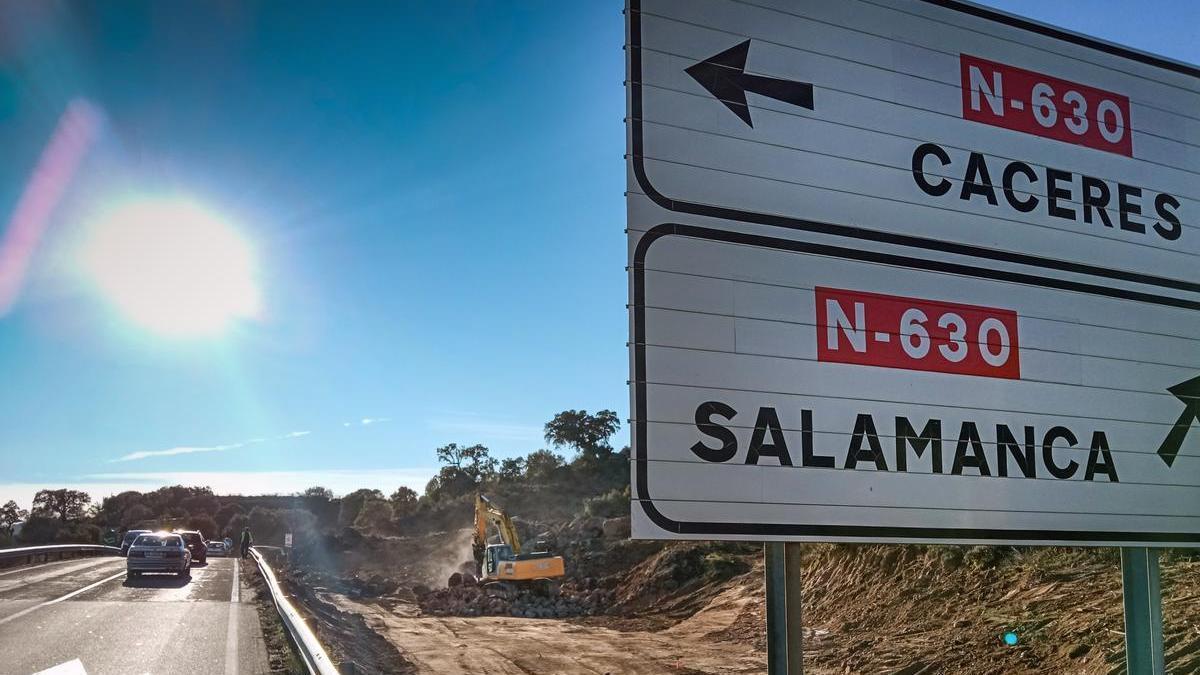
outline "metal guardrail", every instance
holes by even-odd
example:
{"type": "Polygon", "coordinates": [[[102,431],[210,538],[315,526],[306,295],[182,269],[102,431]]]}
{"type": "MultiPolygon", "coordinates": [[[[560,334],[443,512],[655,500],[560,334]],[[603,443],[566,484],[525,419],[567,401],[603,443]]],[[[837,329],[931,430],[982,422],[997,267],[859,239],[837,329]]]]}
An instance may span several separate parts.
{"type": "Polygon", "coordinates": [[[333,664],[315,635],[285,595],[272,570],[262,554],[252,546],[250,552],[254,558],[265,581],[278,612],[310,674],[315,675],[338,675],[338,670],[333,664]]]}
{"type": "Polygon", "coordinates": [[[86,544],[58,544],[4,549],[0,549],[0,561],[7,561],[15,559],[27,558],[30,563],[36,558],[49,559],[49,556],[57,554],[60,559],[64,556],[70,554],[87,554],[120,555],[120,548],[111,546],[86,544]]]}

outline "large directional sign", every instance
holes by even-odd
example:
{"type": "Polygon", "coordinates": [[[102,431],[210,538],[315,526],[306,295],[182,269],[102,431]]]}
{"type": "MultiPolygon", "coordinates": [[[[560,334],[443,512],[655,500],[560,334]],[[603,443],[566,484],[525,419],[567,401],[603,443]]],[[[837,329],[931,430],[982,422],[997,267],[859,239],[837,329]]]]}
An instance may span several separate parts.
{"type": "Polygon", "coordinates": [[[1200,69],[955,0],[630,0],[627,9],[628,181],[634,537],[654,538],[1200,546],[1200,361],[1200,69]]]}

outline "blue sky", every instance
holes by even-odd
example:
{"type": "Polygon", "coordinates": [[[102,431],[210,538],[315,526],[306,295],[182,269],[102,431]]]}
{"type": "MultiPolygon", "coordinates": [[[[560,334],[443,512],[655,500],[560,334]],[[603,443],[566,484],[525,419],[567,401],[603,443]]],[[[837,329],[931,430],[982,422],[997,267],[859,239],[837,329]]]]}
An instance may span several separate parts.
{"type": "MultiPolygon", "coordinates": [[[[541,425],[562,408],[613,409],[628,417],[625,298],[623,20],[618,2],[455,3],[323,3],[81,3],[8,5],[0,22],[0,211],[11,213],[67,101],[83,96],[104,113],[105,125],[46,227],[18,303],[0,319],[0,498],[25,502],[38,486],[84,485],[96,496],[127,487],[201,482],[221,491],[289,492],[319,482],[341,492],[361,485],[390,490],[402,483],[420,488],[434,468],[433,448],[449,442],[486,444],[500,457],[542,448],[541,425]],[[183,193],[236,222],[258,255],[264,312],[215,339],[162,339],[128,323],[78,273],[72,260],[90,213],[115,195],[183,193]]],[[[1200,11],[1192,2],[1076,3],[1012,0],[989,5],[1192,63],[1200,62],[1200,11]]]]}

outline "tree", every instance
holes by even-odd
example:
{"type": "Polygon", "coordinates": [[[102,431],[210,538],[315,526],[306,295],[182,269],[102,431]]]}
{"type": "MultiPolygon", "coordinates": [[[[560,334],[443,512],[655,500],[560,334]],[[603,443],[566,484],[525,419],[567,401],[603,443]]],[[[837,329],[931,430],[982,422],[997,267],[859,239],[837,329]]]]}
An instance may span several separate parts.
{"type": "Polygon", "coordinates": [[[312,486],[303,491],[300,496],[312,498],[322,498],[328,500],[332,500],[334,497],[334,493],[329,489],[322,486],[312,486]]]}
{"type": "Polygon", "coordinates": [[[164,512],[160,512],[159,516],[159,520],[163,527],[171,529],[178,527],[182,527],[190,514],[182,506],[173,506],[167,508],[164,512]]]}
{"type": "Polygon", "coordinates": [[[435,474],[427,483],[424,490],[424,496],[429,499],[434,499],[441,489],[441,481],[440,476],[435,474]]]}
{"type": "Polygon", "coordinates": [[[63,526],[55,517],[32,514],[23,524],[18,538],[22,543],[36,545],[53,543],[63,526]]]}
{"type": "Polygon", "coordinates": [[[551,482],[559,469],[565,465],[564,458],[546,449],[541,449],[529,454],[526,459],[526,475],[529,481],[535,484],[545,484],[551,482]]]}
{"type": "Polygon", "coordinates": [[[211,516],[219,510],[220,504],[218,499],[211,493],[205,494],[196,494],[182,500],[181,505],[191,516],[203,515],[207,515],[211,516]]]}
{"type": "Polygon", "coordinates": [[[497,474],[500,481],[513,482],[519,481],[524,476],[526,469],[526,460],[522,457],[502,459],[497,474]]]}
{"type": "Polygon", "coordinates": [[[354,524],[357,529],[369,531],[380,531],[389,524],[393,516],[393,509],[389,502],[381,499],[370,499],[364,502],[354,524]]]}
{"type": "Polygon", "coordinates": [[[149,507],[144,504],[138,503],[125,510],[121,523],[122,527],[126,529],[137,529],[149,524],[154,520],[155,515],[149,507]]]}
{"type": "Polygon", "coordinates": [[[224,531],[234,517],[244,513],[243,507],[239,504],[235,502],[227,502],[220,507],[213,516],[220,531],[224,531]]]}
{"type": "Polygon", "coordinates": [[[488,448],[480,444],[469,446],[460,446],[454,442],[436,449],[436,454],[439,461],[468,474],[476,483],[493,475],[496,467],[496,460],[490,457],[488,448]]]}
{"type": "Polygon", "coordinates": [[[426,497],[433,501],[439,501],[447,499],[454,499],[478,490],[478,480],[465,470],[454,466],[444,466],[434,478],[428,484],[426,490],[426,497]]]}
{"type": "Polygon", "coordinates": [[[567,446],[573,448],[582,456],[588,458],[601,458],[606,457],[613,452],[608,440],[621,427],[616,413],[610,410],[602,410],[594,415],[588,414],[586,410],[566,410],[558,414],[544,426],[545,440],[556,447],[567,446]]]}
{"type": "Polygon", "coordinates": [[[374,489],[359,489],[344,496],[341,500],[338,522],[340,527],[349,527],[354,525],[365,502],[369,500],[383,500],[384,496],[381,491],[374,489]]]}
{"type": "Polygon", "coordinates": [[[64,525],[70,520],[80,520],[83,516],[86,508],[90,500],[90,496],[85,492],[68,489],[61,489],[57,490],[41,490],[35,494],[31,511],[35,515],[52,518],[57,518],[64,525]]]}
{"type": "Polygon", "coordinates": [[[144,504],[144,495],[136,491],[127,491],[105,497],[100,504],[96,520],[107,526],[119,528],[127,524],[126,514],[133,506],[144,504]]]}
{"type": "Polygon", "coordinates": [[[12,536],[14,527],[17,523],[25,520],[29,516],[28,511],[22,509],[14,500],[10,500],[0,507],[0,530],[8,537],[12,536]]]}
{"type": "Polygon", "coordinates": [[[257,543],[269,543],[278,545],[283,543],[284,521],[280,510],[256,506],[250,512],[248,519],[253,539],[257,543]]]}
{"type": "Polygon", "coordinates": [[[415,512],[418,504],[418,495],[414,490],[406,486],[402,486],[396,489],[389,498],[393,512],[394,517],[399,518],[405,517],[415,512]]]}
{"type": "Polygon", "coordinates": [[[232,516],[226,525],[222,530],[223,535],[232,539],[238,541],[242,531],[249,525],[249,519],[244,513],[238,512],[232,516]]]}
{"type": "Polygon", "coordinates": [[[215,537],[219,531],[218,525],[212,517],[204,514],[190,516],[187,521],[187,529],[200,531],[203,538],[207,540],[215,537]]]}

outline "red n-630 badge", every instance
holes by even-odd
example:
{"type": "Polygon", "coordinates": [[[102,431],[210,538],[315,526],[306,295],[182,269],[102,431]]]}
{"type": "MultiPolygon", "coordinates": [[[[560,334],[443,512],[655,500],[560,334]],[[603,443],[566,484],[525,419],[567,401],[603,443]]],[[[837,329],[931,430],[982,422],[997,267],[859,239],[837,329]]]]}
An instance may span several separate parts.
{"type": "Polygon", "coordinates": [[[1020,367],[1017,313],[1011,310],[822,287],[815,288],[816,307],[816,332],[819,361],[1011,379],[1020,379],[1020,367]]]}
{"type": "Polygon", "coordinates": [[[963,118],[969,120],[1132,157],[1132,132],[1129,98],[1116,93],[960,53],[960,69],[963,118]]]}

